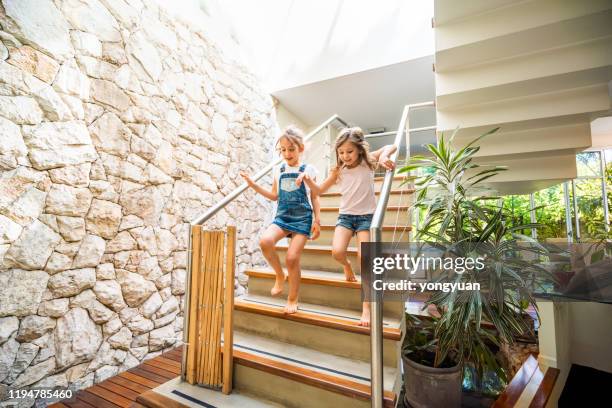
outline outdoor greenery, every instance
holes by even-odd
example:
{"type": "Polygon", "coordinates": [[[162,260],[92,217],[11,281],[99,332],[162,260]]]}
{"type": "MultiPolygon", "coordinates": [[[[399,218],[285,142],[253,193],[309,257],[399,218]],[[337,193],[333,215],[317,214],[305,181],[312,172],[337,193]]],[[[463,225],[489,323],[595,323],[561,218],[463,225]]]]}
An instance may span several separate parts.
{"type": "Polygon", "coordinates": [[[478,191],[482,182],[504,170],[500,167],[482,167],[473,162],[474,156],[479,150],[477,142],[498,129],[493,129],[459,150],[451,145],[456,132],[448,139],[442,135],[437,145],[426,145],[432,156],[414,156],[400,172],[419,170],[420,177],[413,177],[418,191],[415,206],[424,212],[424,220],[418,228],[415,238],[444,252],[445,256],[472,257],[485,257],[485,268],[458,273],[440,270],[432,271],[435,282],[480,283],[480,290],[473,290],[432,293],[424,308],[434,305],[439,317],[434,317],[431,325],[421,327],[417,333],[419,344],[407,344],[405,350],[409,358],[416,358],[423,364],[423,350],[431,350],[430,366],[440,367],[448,363],[447,358],[473,367],[482,379],[485,372],[494,372],[505,382],[508,377],[491,350],[503,343],[512,343],[531,329],[522,312],[530,305],[537,308],[531,289],[536,282],[534,277],[547,273],[536,264],[522,258],[527,253],[532,252],[537,256],[545,254],[546,250],[533,239],[519,233],[541,225],[517,222],[505,205],[498,205],[500,197],[476,197],[473,192],[478,191]],[[423,343],[427,333],[431,334],[427,342],[423,343]]]}
{"type": "MultiPolygon", "coordinates": [[[[604,229],[604,211],[601,192],[602,188],[601,180],[600,159],[596,151],[577,154],[576,159],[579,177],[575,182],[581,233],[581,238],[590,239],[598,237],[604,229]]],[[[543,190],[535,192],[536,220],[540,225],[537,230],[538,239],[543,240],[549,238],[562,238],[566,237],[565,205],[563,185],[559,184],[543,190]]],[[[508,209],[514,223],[527,223],[530,219],[530,203],[528,195],[512,196],[504,197],[504,207],[508,209]]],[[[607,185],[608,212],[612,215],[612,163],[608,163],[604,173],[607,185]]],[[[571,206],[573,202],[572,191],[570,191],[571,206]]],[[[521,232],[527,235],[531,232],[526,230],[521,232]]]]}

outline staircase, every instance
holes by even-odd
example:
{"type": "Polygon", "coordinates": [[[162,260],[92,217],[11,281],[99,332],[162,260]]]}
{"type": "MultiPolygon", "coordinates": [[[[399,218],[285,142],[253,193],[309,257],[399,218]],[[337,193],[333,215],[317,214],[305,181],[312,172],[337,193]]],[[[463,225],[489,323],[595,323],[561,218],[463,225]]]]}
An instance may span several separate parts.
{"type": "MultiPolygon", "coordinates": [[[[331,191],[321,197],[322,234],[316,241],[309,241],[301,258],[300,308],[296,314],[286,316],[283,312],[287,287],[281,297],[270,297],[270,289],[274,282],[274,271],[267,268],[253,268],[246,272],[249,277],[248,294],[235,300],[234,317],[234,390],[239,393],[261,398],[289,407],[370,407],[370,329],[358,325],[361,312],[361,283],[345,281],[341,266],[332,258],[331,245],[340,198],[337,192],[331,191]]],[[[401,343],[404,324],[404,305],[399,302],[386,302],[383,311],[383,359],[384,405],[394,407],[401,387],[400,360],[401,343]]],[[[408,222],[408,206],[411,189],[400,185],[402,179],[395,177],[384,222],[383,241],[398,240],[408,222]]],[[[355,238],[348,250],[354,267],[358,265],[355,238]]],[[[283,263],[288,244],[280,242],[276,249],[283,263]]],[[[380,189],[382,178],[376,178],[376,190],[380,189]]],[[[407,230],[400,240],[408,241],[407,230]]]]}

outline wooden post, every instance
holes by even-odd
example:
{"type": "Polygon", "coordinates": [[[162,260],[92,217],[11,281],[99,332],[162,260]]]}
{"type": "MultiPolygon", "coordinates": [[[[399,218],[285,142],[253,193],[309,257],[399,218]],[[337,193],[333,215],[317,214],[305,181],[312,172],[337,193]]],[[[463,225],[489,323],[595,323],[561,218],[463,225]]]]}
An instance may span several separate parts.
{"type": "Polygon", "coordinates": [[[231,393],[232,389],[233,361],[233,318],[234,296],[235,262],[236,236],[236,226],[228,226],[228,236],[226,258],[225,293],[223,316],[224,349],[223,354],[223,386],[222,391],[225,395],[231,393]]]}
{"type": "Polygon", "coordinates": [[[196,359],[198,344],[198,332],[197,334],[199,301],[198,296],[199,280],[201,276],[200,271],[200,264],[201,252],[200,237],[201,227],[197,226],[192,227],[192,243],[191,266],[190,298],[189,319],[190,324],[188,336],[186,378],[190,384],[194,384],[197,370],[196,359]]]}

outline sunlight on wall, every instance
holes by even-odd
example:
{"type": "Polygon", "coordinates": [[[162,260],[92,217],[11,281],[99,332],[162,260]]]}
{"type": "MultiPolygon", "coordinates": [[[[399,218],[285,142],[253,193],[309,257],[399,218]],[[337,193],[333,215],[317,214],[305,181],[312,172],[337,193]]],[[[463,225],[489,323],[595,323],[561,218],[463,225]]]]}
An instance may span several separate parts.
{"type": "Polygon", "coordinates": [[[433,30],[430,25],[433,14],[433,2],[390,0],[374,2],[363,0],[332,0],[300,1],[262,0],[255,2],[244,0],[202,0],[203,6],[215,21],[225,20],[230,27],[225,28],[240,43],[252,69],[260,75],[270,91],[278,90],[396,63],[432,54],[434,50],[433,30]]]}

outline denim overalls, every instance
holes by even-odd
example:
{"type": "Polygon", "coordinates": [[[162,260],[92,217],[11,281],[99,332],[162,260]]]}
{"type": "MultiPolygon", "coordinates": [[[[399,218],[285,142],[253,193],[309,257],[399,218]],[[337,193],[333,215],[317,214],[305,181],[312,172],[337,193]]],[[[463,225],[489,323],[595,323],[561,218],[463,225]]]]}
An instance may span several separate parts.
{"type": "Polygon", "coordinates": [[[298,188],[294,182],[300,174],[305,170],[306,165],[302,164],[299,168],[299,173],[285,173],[285,169],[286,165],[283,163],[280,169],[278,203],[276,216],[273,222],[281,228],[292,232],[310,236],[312,223],[312,208],[309,202],[304,182],[298,188]]]}

